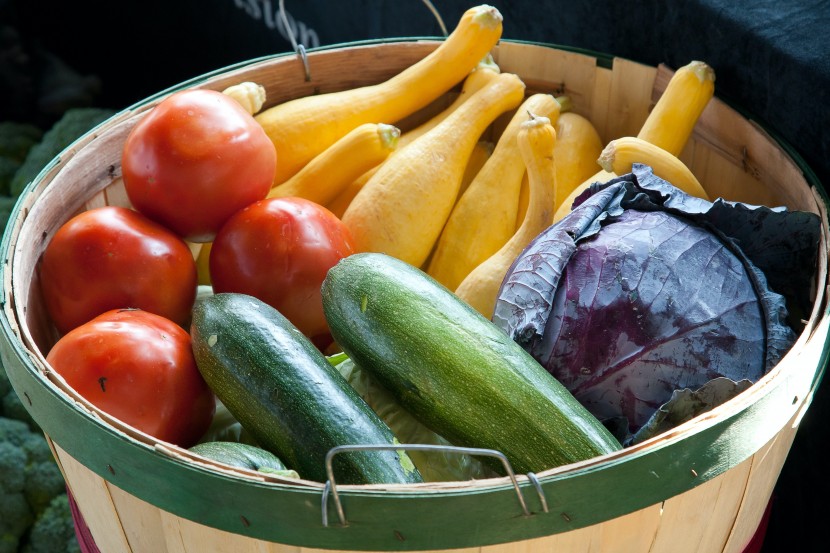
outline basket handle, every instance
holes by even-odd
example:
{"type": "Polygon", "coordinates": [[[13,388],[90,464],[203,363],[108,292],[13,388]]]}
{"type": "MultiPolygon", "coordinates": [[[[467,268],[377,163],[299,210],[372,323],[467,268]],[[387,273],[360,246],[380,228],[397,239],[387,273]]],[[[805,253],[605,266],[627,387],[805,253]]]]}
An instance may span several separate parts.
{"type": "MultiPolygon", "coordinates": [[[[512,467],[506,456],[499,450],[425,444],[368,444],[364,445],[343,445],[332,448],[326,455],[325,464],[327,479],[323,490],[321,506],[322,512],[322,523],[324,527],[328,527],[328,498],[331,493],[341,526],[346,527],[348,524],[333,473],[333,459],[335,455],[345,452],[364,451],[396,451],[400,450],[411,451],[432,451],[493,457],[499,459],[511,481],[524,516],[531,516],[512,467]]],[[[534,473],[530,472],[526,475],[534,487],[539,497],[544,512],[549,512],[544,492],[538,479],[534,473]]]]}
{"type": "MultiPolygon", "coordinates": [[[[293,50],[297,53],[303,65],[306,83],[311,81],[311,72],[306,50],[305,46],[297,41],[292,28],[289,23],[283,0],[279,0],[278,10],[280,18],[282,22],[292,46],[293,50]]],[[[421,0],[430,11],[438,23],[445,38],[449,35],[445,24],[440,14],[433,4],[430,0],[421,0]]]]}
{"type": "Polygon", "coordinates": [[[292,28],[288,20],[284,4],[284,0],[279,0],[279,4],[278,9],[280,18],[282,22],[292,46],[294,50],[298,55],[303,65],[305,76],[305,82],[311,82],[311,72],[305,46],[297,41],[292,28]]]}

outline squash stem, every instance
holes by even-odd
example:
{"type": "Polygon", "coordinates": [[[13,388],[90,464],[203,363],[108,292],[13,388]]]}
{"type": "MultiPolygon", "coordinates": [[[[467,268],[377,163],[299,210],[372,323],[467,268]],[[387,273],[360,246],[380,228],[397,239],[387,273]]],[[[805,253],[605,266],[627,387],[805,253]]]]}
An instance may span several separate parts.
{"type": "Polygon", "coordinates": [[[615,145],[614,141],[610,141],[602,151],[597,161],[604,171],[613,172],[613,165],[616,153],[615,149],[615,145]]]}
{"type": "Polygon", "coordinates": [[[381,123],[377,125],[377,130],[382,146],[386,149],[393,150],[397,148],[398,143],[401,133],[400,129],[392,125],[381,123]]]}
{"type": "Polygon", "coordinates": [[[706,63],[701,61],[693,61],[688,64],[688,68],[701,82],[710,81],[715,82],[715,73],[712,67],[706,63]]]}
{"type": "Polygon", "coordinates": [[[499,10],[494,7],[484,4],[486,5],[480,5],[473,8],[472,21],[481,27],[490,28],[494,28],[502,23],[503,18],[499,10]]]}
{"type": "Polygon", "coordinates": [[[488,53],[478,64],[474,71],[483,69],[492,71],[496,73],[500,73],[501,72],[500,68],[490,53],[488,53]]]}
{"type": "Polygon", "coordinates": [[[568,112],[573,110],[573,103],[571,97],[566,95],[565,95],[555,97],[556,101],[560,104],[560,113],[568,112]]]}

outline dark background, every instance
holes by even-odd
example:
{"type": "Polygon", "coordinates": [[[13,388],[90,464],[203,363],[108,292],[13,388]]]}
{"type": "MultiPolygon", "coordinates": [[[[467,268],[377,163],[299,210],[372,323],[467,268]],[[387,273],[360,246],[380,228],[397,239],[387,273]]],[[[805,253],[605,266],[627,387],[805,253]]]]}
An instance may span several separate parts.
{"type": "MultiPolygon", "coordinates": [[[[698,58],[715,67],[717,95],[746,112],[795,147],[823,183],[830,183],[830,38],[830,0],[781,0],[597,1],[580,0],[492,1],[505,17],[504,38],[544,42],[614,54],[651,65],[663,63],[676,68],[698,58]]],[[[0,120],[30,121],[46,127],[68,107],[90,105],[120,109],[177,83],[237,62],[291,50],[277,13],[279,0],[149,0],[138,2],[0,0],[0,120]]],[[[763,552],[812,550],[827,534],[825,501],[830,488],[823,466],[828,434],[829,385],[820,386],[814,401],[803,421],[775,491],[763,552]]],[[[375,38],[441,36],[441,28],[421,0],[357,0],[351,1],[285,0],[297,35],[309,47],[375,38]]],[[[437,0],[433,3],[451,30],[464,10],[476,4],[470,0],[437,0]]]]}

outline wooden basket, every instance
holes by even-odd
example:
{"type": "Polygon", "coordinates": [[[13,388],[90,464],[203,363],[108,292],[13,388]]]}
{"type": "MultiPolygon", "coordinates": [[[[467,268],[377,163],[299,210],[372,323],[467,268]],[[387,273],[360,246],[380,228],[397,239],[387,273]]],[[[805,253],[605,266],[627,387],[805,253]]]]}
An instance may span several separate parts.
{"type": "MultiPolygon", "coordinates": [[[[827,271],[827,202],[809,169],[787,147],[737,111],[716,98],[708,105],[682,157],[713,197],[812,211],[822,216],[823,235],[814,288],[815,306],[795,346],[769,374],[737,398],[655,439],[620,452],[537,474],[480,481],[402,486],[336,486],[336,496],[320,483],[283,481],[242,470],[208,465],[184,450],[149,437],[102,413],[72,391],[46,364],[45,355],[56,337],[39,293],[37,266],[45,246],[62,223],[79,211],[108,204],[129,205],[120,180],[120,148],[134,123],[171,91],[165,91],[115,116],[68,148],[29,186],[14,212],[3,241],[2,359],[15,389],[50,439],[57,459],[99,548],[104,552],[201,553],[210,551],[290,553],[320,549],[363,551],[457,550],[467,552],[741,552],[757,527],[826,360],[829,323],[825,292],[827,271]]],[[[493,53],[502,70],[520,74],[531,92],[544,91],[571,96],[575,110],[591,119],[605,140],[636,134],[672,72],[622,59],[540,45],[503,41],[493,53]]],[[[382,81],[431,52],[437,41],[368,42],[308,53],[311,80],[306,82],[302,60],[293,55],[275,56],[228,68],[181,85],[219,89],[246,79],[266,86],[269,105],[300,96],[382,81]]],[[[439,109],[439,101],[402,126],[439,109]]]]}

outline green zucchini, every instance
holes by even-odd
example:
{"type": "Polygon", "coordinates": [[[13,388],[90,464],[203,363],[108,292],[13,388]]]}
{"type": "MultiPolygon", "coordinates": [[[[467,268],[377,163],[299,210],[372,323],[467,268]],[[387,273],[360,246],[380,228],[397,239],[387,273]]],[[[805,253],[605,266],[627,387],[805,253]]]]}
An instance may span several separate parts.
{"type": "MultiPolygon", "coordinates": [[[[201,300],[194,305],[191,332],[194,354],[199,370],[218,398],[263,448],[275,454],[303,478],[323,482],[327,480],[325,456],[335,446],[380,444],[389,446],[398,444],[392,432],[350,386],[325,357],[299,330],[274,308],[251,296],[224,292],[201,300]]],[[[337,482],[354,484],[422,482],[422,478],[404,450],[345,451],[335,456],[332,465],[337,482]]]]}
{"type": "Polygon", "coordinates": [[[226,464],[234,467],[294,478],[299,478],[298,473],[287,468],[277,456],[270,452],[252,445],[238,442],[217,441],[199,443],[189,448],[190,451],[212,460],[226,464]]]}
{"type": "Polygon", "coordinates": [[[619,450],[621,446],[611,433],[530,355],[493,324],[421,270],[385,254],[363,253],[349,256],[330,269],[322,287],[324,311],[334,339],[357,365],[373,374],[379,382],[395,396],[398,402],[422,423],[457,446],[493,449],[503,453],[517,472],[536,472],[619,450]]]}

